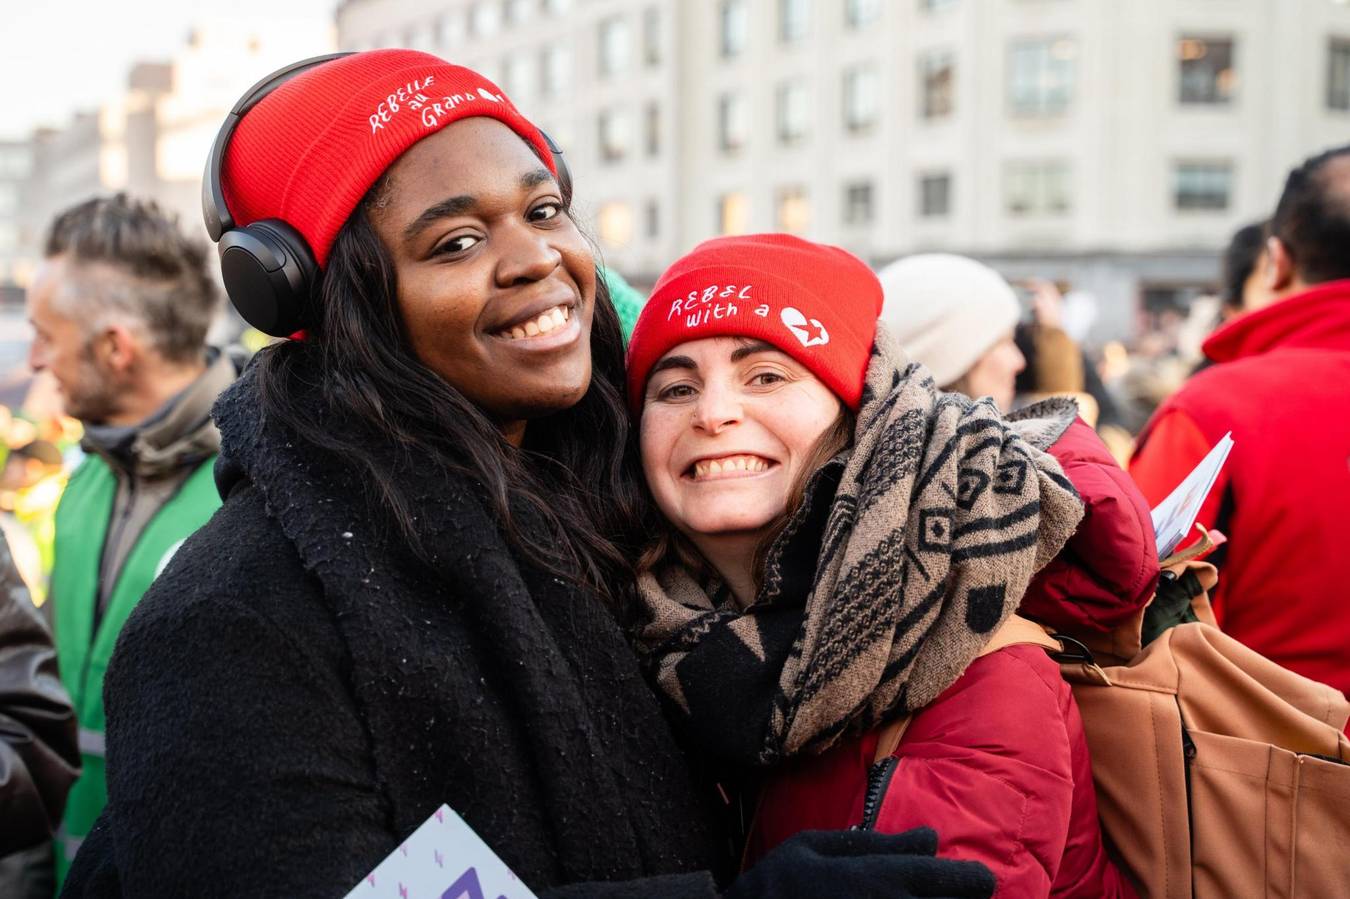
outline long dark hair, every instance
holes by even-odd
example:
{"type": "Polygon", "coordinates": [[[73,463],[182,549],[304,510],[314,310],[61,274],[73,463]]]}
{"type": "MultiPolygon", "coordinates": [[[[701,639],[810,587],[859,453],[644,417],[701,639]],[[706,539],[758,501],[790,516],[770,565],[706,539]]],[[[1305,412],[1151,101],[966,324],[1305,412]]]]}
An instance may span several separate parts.
{"type": "Polygon", "coordinates": [[[577,406],[529,423],[522,448],[512,447],[485,413],[419,360],[413,349],[397,302],[398,288],[394,265],[368,218],[368,208],[384,187],[377,185],[351,215],[334,242],[323,278],[307,312],[309,339],[283,343],[260,352],[258,378],[263,413],[286,426],[301,440],[337,455],[356,470],[354,480],[367,486],[373,502],[382,506],[416,555],[428,561],[436,552],[422,541],[414,515],[414,490],[425,485],[408,483],[390,470],[390,444],[398,461],[427,457],[444,470],[478,486],[508,541],[538,568],[590,588],[613,603],[621,595],[620,584],[632,579],[631,561],[647,515],[636,452],[624,399],[623,333],[603,279],[598,277],[591,336],[592,380],[577,406]],[[543,527],[519,526],[524,511],[543,527]],[[316,390],[322,398],[320,409],[310,400],[316,390]]]}

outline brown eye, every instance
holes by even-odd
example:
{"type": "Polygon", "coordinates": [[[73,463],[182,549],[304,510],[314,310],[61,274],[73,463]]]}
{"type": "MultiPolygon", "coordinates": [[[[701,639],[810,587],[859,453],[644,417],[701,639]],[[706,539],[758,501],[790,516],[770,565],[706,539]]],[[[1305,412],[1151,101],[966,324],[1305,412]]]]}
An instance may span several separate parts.
{"type": "Polygon", "coordinates": [[[562,211],[561,205],[555,202],[546,202],[536,207],[531,211],[530,216],[531,220],[537,222],[550,220],[556,218],[562,211]]]}
{"type": "Polygon", "coordinates": [[[693,396],[695,392],[691,385],[685,384],[674,384],[658,392],[657,399],[664,401],[669,401],[689,398],[693,396]]]}
{"type": "Polygon", "coordinates": [[[757,386],[769,386],[786,380],[782,375],[776,372],[761,372],[754,375],[751,379],[751,384],[757,386]]]}
{"type": "Polygon", "coordinates": [[[453,255],[467,251],[480,242],[481,238],[471,235],[462,235],[450,239],[439,245],[434,252],[435,255],[453,255]]]}

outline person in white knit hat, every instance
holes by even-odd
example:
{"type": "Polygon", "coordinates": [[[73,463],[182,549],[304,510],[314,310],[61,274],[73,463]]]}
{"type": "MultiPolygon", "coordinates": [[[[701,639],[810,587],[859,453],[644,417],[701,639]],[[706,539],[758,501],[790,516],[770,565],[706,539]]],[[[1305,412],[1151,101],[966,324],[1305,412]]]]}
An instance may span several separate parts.
{"type": "Polygon", "coordinates": [[[1004,279],[990,267],[971,259],[954,254],[917,254],[892,263],[878,274],[884,290],[884,305],[880,318],[912,359],[928,367],[940,389],[976,397],[991,396],[1002,411],[1012,409],[1016,376],[1025,366],[1025,359],[1013,341],[1013,331],[1020,315],[1017,297],[1004,279]]]}

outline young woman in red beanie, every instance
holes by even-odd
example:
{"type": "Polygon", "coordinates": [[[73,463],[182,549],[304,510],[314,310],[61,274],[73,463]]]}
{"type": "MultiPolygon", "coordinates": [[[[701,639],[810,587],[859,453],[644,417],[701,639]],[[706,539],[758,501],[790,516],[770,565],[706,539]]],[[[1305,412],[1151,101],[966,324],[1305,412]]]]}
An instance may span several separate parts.
{"type": "MultiPolygon", "coordinates": [[[[1103,486],[1098,468],[1111,457],[1081,451],[1091,434],[1068,403],[1044,404],[1017,422],[1002,420],[993,404],[938,392],[927,369],[908,364],[886,331],[876,329],[882,290],[868,266],[843,251],[781,235],[712,239],[665,272],[636,324],[629,351],[629,396],[639,420],[645,480],[670,526],[643,557],[638,632],[655,682],[695,743],[758,788],[745,791],[746,859],[751,862],[803,829],[849,827],[893,833],[933,821],[943,855],[981,861],[995,873],[1000,896],[1126,896],[1133,892],[1104,852],[1083,726],[1068,687],[1043,647],[1021,642],[1028,628],[1042,642],[1045,633],[1015,613],[1023,600],[1053,593],[1036,573],[1073,555],[1079,541],[1148,530],[1148,510],[1126,484],[1103,486]],[[1063,471],[1069,470],[1097,518],[1080,528],[1084,504],[1063,471]]],[[[1102,619],[1127,615],[1150,596],[1158,570],[1147,576],[1151,540],[1139,538],[1125,571],[1084,602],[1105,598],[1102,619]]],[[[1074,620],[1084,612],[1041,601],[1042,618],[1074,620]]],[[[1077,561],[1068,573],[1051,566],[1060,586],[1085,572],[1077,561]]]]}
{"type": "MultiPolygon", "coordinates": [[[[719,850],[686,765],[610,609],[632,590],[628,544],[643,532],[643,503],[624,401],[620,327],[571,210],[548,142],[483,76],[422,53],[389,49],[315,63],[242,104],[218,143],[219,172],[208,177],[208,224],[221,238],[223,270],[235,304],[276,332],[303,326],[305,337],[267,348],[214,410],[222,436],[221,511],[182,547],[126,625],[106,678],[109,806],[75,860],[65,896],[343,896],[443,803],[451,805],[531,888],[544,897],[713,897],[719,850]]],[[[948,895],[988,893],[979,866],[933,859],[924,838],[846,834],[807,834],[734,882],[723,896],[805,896],[824,879],[853,896],[903,895],[907,884],[974,882],[948,895]]]]}

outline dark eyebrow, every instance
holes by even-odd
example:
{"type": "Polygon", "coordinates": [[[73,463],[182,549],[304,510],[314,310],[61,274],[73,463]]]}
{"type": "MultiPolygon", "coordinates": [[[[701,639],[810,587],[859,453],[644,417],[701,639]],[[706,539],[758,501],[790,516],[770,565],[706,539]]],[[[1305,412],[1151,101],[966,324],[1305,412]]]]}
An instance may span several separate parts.
{"type": "Polygon", "coordinates": [[[751,355],[763,352],[781,352],[777,347],[769,343],[762,341],[755,341],[742,346],[731,353],[730,360],[733,363],[741,361],[751,355]]]}
{"type": "Polygon", "coordinates": [[[555,180],[553,175],[547,168],[541,167],[524,175],[520,180],[520,186],[525,189],[530,189],[542,183],[553,181],[555,180]]]}
{"type": "MultiPolygon", "coordinates": [[[[471,195],[459,195],[441,201],[426,209],[411,223],[404,230],[403,235],[405,242],[413,241],[430,225],[439,219],[463,214],[472,211],[477,205],[477,199],[471,195]]],[[[554,180],[552,172],[542,167],[522,175],[519,184],[522,190],[530,190],[540,184],[554,180]]]]}
{"type": "Polygon", "coordinates": [[[658,373],[666,370],[678,368],[693,371],[697,371],[697,365],[690,357],[684,356],[669,356],[656,363],[651,369],[648,375],[649,379],[658,373]]]}
{"type": "Polygon", "coordinates": [[[441,201],[426,209],[411,223],[404,230],[403,235],[405,242],[413,242],[426,228],[439,219],[463,214],[475,208],[477,204],[477,199],[470,195],[459,195],[441,201]]]}

